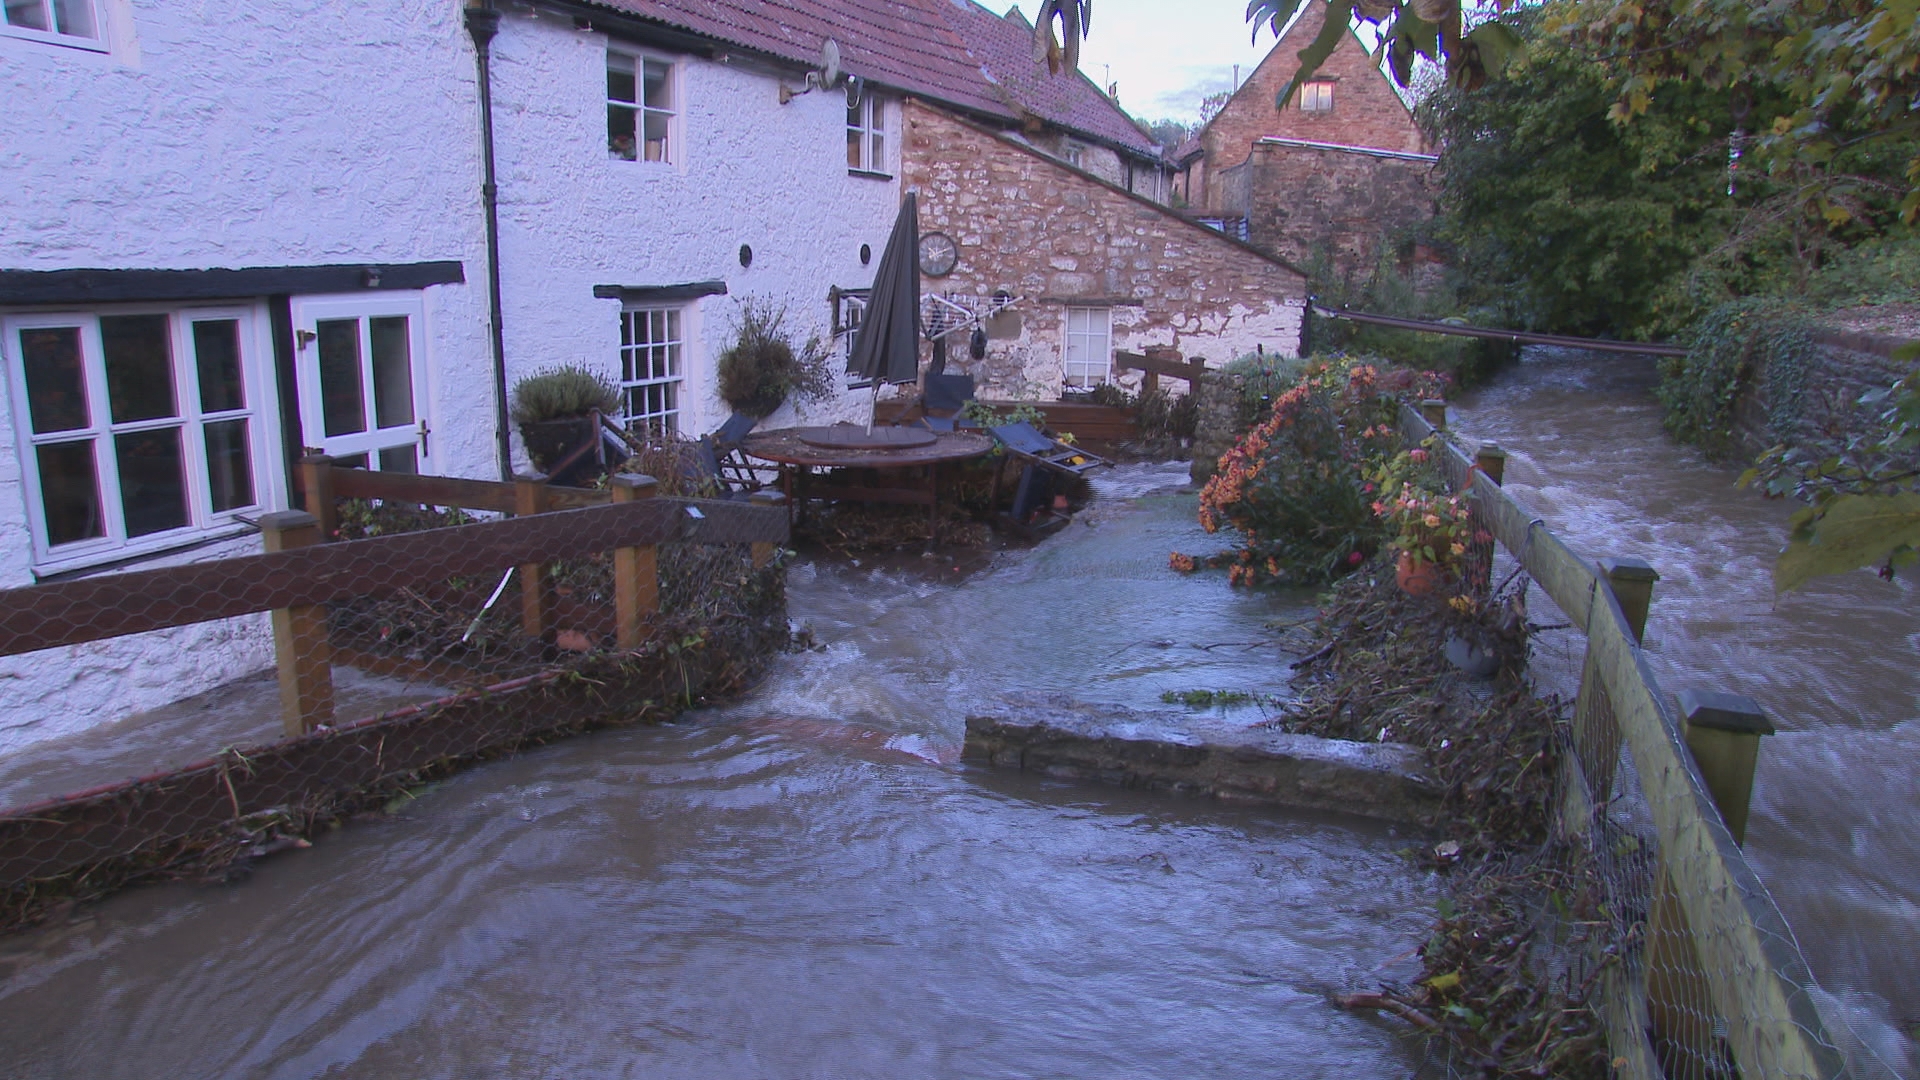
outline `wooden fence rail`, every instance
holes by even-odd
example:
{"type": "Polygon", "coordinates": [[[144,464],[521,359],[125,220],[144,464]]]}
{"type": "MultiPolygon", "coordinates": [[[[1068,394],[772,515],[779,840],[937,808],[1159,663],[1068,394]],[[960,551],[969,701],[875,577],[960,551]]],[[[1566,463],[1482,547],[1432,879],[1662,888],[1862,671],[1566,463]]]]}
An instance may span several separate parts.
{"type": "MultiPolygon", "coordinates": [[[[1654,908],[1662,888],[1671,888],[1679,934],[1691,944],[1710,1003],[1727,1022],[1723,1037],[1741,1076],[1828,1078],[1847,1075],[1847,1067],[1812,1003],[1813,977],[1780,911],[1750,866],[1724,819],[1744,820],[1745,807],[1718,806],[1676,708],[1660,690],[1639,640],[1653,577],[1629,574],[1647,585],[1643,595],[1626,595],[1607,566],[1577,555],[1487,473],[1446,440],[1443,466],[1457,487],[1469,492],[1480,520],[1586,637],[1588,652],[1580,698],[1605,701],[1613,738],[1580,729],[1597,713],[1577,706],[1573,741],[1576,751],[1592,757],[1569,771],[1570,792],[1563,826],[1578,832],[1612,792],[1592,778],[1611,778],[1622,739],[1631,755],[1661,846],[1654,908]]],[[[1627,985],[1617,977],[1607,985],[1638,1000],[1604,1002],[1612,1054],[1623,1076],[1661,1076],[1641,1020],[1648,1016],[1645,985],[1627,985]]],[[[1402,410],[1401,431],[1410,442],[1423,442],[1441,429],[1410,406],[1402,410]]],[[[1663,1031],[1669,1045],[1686,1032],[1663,1031]]]]}

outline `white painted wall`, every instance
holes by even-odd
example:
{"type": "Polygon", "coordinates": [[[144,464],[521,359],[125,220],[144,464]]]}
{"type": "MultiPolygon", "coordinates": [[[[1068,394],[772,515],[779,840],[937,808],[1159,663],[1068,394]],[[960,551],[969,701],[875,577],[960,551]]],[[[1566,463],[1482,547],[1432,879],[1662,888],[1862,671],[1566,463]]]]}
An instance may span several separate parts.
{"type": "MultiPolygon", "coordinates": [[[[235,267],[459,259],[470,283],[427,289],[433,398],[426,405],[452,471],[484,476],[493,473],[475,81],[471,47],[453,0],[401,0],[379,4],[313,3],[307,0],[102,0],[105,53],[0,35],[0,98],[13,103],[0,120],[0,267],[15,269],[235,267]]],[[[272,662],[265,614],[0,660],[0,753],[208,689],[272,662]]],[[[7,401],[0,402],[0,588],[31,582],[25,498],[7,401]]],[[[143,564],[149,566],[258,551],[257,539],[246,537],[143,564]]]]}
{"type": "MultiPolygon", "coordinates": [[[[610,39],[554,18],[509,14],[495,43],[495,99],[509,383],[556,362],[582,362],[619,377],[619,301],[593,298],[595,285],[655,286],[724,279],[730,293],[689,303],[682,433],[695,436],[717,428],[730,411],[716,396],[713,358],[727,346],[740,297],[764,297],[785,304],[795,342],[830,331],[829,287],[866,287],[878,265],[900,198],[898,182],[848,175],[845,153],[845,95],[817,90],[780,105],[778,75],[732,63],[652,52],[675,62],[681,102],[679,159],[670,164],[614,160],[606,152],[606,60],[610,39]],[[750,268],[741,267],[737,252],[744,243],[754,251],[750,268]],[[873,263],[862,267],[858,249],[869,244],[873,263]]],[[[865,397],[843,397],[796,414],[791,404],[765,422],[766,427],[851,418],[864,409],[865,397]]],[[[898,168],[899,111],[888,109],[890,173],[898,168]]]]}

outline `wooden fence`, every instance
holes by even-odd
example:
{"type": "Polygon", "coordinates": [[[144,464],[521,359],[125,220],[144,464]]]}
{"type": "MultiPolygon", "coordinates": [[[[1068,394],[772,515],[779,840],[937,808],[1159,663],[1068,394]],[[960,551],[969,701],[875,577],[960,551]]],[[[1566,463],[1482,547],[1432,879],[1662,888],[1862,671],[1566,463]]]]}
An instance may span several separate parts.
{"type": "Polygon", "coordinates": [[[536,477],[505,483],[339,469],[322,457],[301,462],[299,487],[309,510],[269,513],[261,519],[264,553],[0,591],[0,657],[270,610],[272,618],[285,733],[296,737],[332,720],[331,657],[325,606],[517,566],[522,590],[522,631],[537,639],[546,633],[544,565],[609,552],[613,563],[615,645],[622,650],[637,648],[658,608],[657,547],[663,543],[750,544],[752,564],[763,567],[788,536],[788,521],[778,493],[757,493],[753,503],[656,497],[657,485],[649,476],[615,476],[608,491],[550,487],[536,477]],[[330,542],[336,495],[514,513],[512,518],[356,540],[330,542]]]}
{"type": "MultiPolygon", "coordinates": [[[[1622,956],[1603,984],[1602,1010],[1616,1071],[1629,1078],[1667,1078],[1663,1060],[1708,1063],[1688,1075],[1725,1075],[1712,1067],[1729,1055],[1739,1076],[1811,1078],[1850,1075],[1813,1004],[1814,980],[1782,915],[1740,850],[1759,739],[1771,730],[1749,704],[1730,695],[1682,694],[1688,717],[1661,691],[1639,643],[1657,577],[1648,565],[1632,559],[1591,560],[1580,556],[1500,487],[1505,455],[1488,445],[1471,461],[1448,442],[1442,464],[1456,488],[1469,492],[1475,517],[1586,636],[1586,657],[1570,733],[1572,767],[1566,770],[1556,832],[1572,841],[1598,846],[1608,834],[1610,803],[1643,793],[1659,848],[1643,919],[1626,933],[1622,956]],[[1631,769],[1621,768],[1623,744],[1631,769]],[[1617,789],[1637,782],[1638,793],[1617,789]]],[[[1444,430],[1444,403],[1402,410],[1402,434],[1413,444],[1444,430]]]]}

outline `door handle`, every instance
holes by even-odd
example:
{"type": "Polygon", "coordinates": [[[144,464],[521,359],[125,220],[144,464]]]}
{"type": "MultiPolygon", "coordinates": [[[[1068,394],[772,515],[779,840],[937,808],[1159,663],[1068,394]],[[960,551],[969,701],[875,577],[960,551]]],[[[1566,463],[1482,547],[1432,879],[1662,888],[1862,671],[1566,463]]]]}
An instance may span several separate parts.
{"type": "Polygon", "coordinates": [[[429,442],[430,426],[424,417],[417,420],[417,434],[421,459],[430,457],[429,448],[429,442]]]}

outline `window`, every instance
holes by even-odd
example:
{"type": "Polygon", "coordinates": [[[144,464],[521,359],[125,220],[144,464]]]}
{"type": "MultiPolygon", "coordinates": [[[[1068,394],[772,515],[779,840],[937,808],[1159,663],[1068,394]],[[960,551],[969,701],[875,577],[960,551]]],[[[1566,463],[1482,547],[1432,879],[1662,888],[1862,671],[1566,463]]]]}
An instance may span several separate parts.
{"type": "Polygon", "coordinates": [[[428,391],[423,297],[416,293],[392,291],[378,294],[297,297],[292,301],[303,445],[317,449],[341,465],[410,473],[433,472],[431,427],[427,421],[428,391]]]}
{"type": "Polygon", "coordinates": [[[672,132],[676,112],[672,65],[667,61],[613,52],[608,52],[608,149],[612,159],[673,163],[676,152],[672,132]]]}
{"type": "Polygon", "coordinates": [[[1108,382],[1111,370],[1111,348],[1110,309],[1103,307],[1067,307],[1066,312],[1067,319],[1064,382],[1069,387],[1088,387],[1108,382]]]}
{"type": "Polygon", "coordinates": [[[1063,151],[1063,160],[1070,166],[1076,168],[1084,168],[1083,159],[1084,148],[1079,144],[1069,141],[1064,144],[1063,151]]]}
{"type": "MultiPolygon", "coordinates": [[[[845,359],[850,363],[869,300],[870,289],[842,290],[835,291],[832,331],[840,339],[845,359]]],[[[848,389],[865,388],[871,385],[865,378],[849,370],[846,375],[848,389]]]]}
{"type": "Polygon", "coordinates": [[[847,130],[847,163],[850,171],[877,173],[886,173],[885,136],[886,102],[871,95],[862,95],[858,104],[848,109],[847,130]]]}
{"type": "Polygon", "coordinates": [[[0,0],[0,27],[10,36],[37,38],[68,44],[80,44],[98,47],[99,30],[92,0],[0,0]]]}
{"type": "Polygon", "coordinates": [[[1334,106],[1334,82],[1330,80],[1312,80],[1305,83],[1299,92],[1299,103],[1302,111],[1311,112],[1331,112],[1334,106]]]}
{"type": "Polygon", "coordinates": [[[652,435],[678,434],[683,344],[681,310],[673,308],[638,308],[621,312],[621,384],[626,426],[630,431],[652,435]]]}
{"type": "Polygon", "coordinates": [[[250,317],[244,310],[205,309],[20,317],[6,321],[9,372],[37,564],[90,560],[171,546],[202,531],[231,522],[237,512],[261,507],[262,484],[256,470],[264,444],[258,421],[261,404],[250,317]]]}

